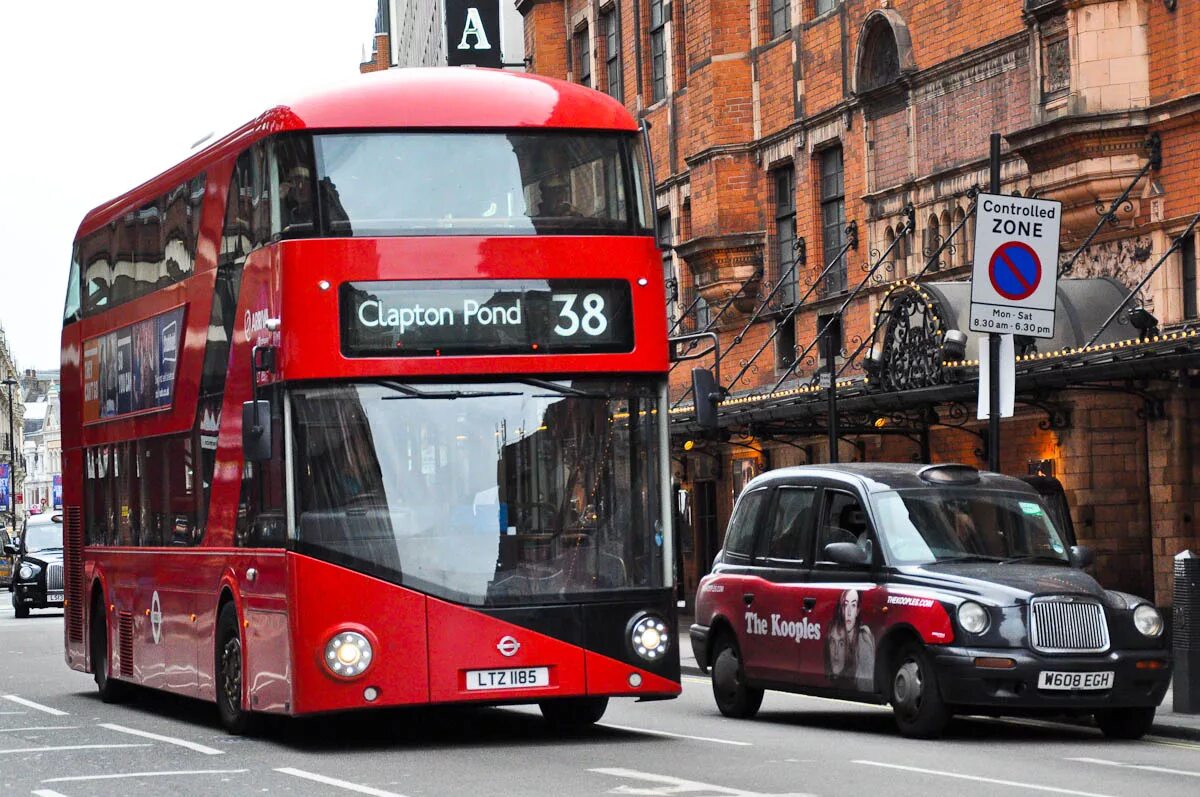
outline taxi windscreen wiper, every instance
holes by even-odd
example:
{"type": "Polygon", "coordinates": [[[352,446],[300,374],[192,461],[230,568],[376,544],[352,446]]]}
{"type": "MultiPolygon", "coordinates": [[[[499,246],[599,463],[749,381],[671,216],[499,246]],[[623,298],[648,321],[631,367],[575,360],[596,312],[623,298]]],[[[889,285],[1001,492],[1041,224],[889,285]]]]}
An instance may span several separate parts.
{"type": "Polygon", "coordinates": [[[1008,557],[1003,560],[1005,564],[1032,563],[1049,563],[1061,565],[1065,565],[1069,564],[1068,560],[1058,557],[1045,554],[1029,554],[1027,555],[1016,555],[1008,557]]]}
{"type": "Polygon", "coordinates": [[[405,384],[382,380],[375,383],[404,395],[394,396],[385,396],[383,400],[422,399],[448,399],[517,396],[522,394],[514,391],[465,391],[461,390],[433,391],[420,390],[405,384]]]}
{"type": "Polygon", "coordinates": [[[931,564],[954,563],[977,562],[1001,562],[1005,561],[1004,557],[974,554],[963,554],[953,556],[939,557],[931,564]]]}

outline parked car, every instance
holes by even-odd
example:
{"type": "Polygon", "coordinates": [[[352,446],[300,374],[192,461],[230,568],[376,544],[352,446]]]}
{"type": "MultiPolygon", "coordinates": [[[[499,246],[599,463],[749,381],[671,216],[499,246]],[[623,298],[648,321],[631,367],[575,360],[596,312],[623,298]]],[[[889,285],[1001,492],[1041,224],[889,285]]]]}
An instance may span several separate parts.
{"type": "Polygon", "coordinates": [[[42,522],[30,522],[16,542],[4,545],[4,553],[15,558],[11,590],[16,618],[27,618],[31,609],[38,608],[62,607],[64,602],[63,555],[63,530],[61,524],[47,520],[42,522]]]}
{"type": "Polygon", "coordinates": [[[1089,550],[1071,544],[1037,491],[1020,480],[959,465],[859,464],[799,467],[771,471],[751,481],[739,498],[713,572],[699,583],[691,640],[698,664],[711,673],[714,698],[723,715],[752,718],[767,688],[891,704],[901,733],[919,737],[937,736],[953,714],[1091,713],[1106,736],[1137,739],[1148,731],[1171,678],[1171,663],[1161,615],[1150,601],[1103,587],[1081,569],[1092,560],[1089,550]]]}
{"type": "Polygon", "coordinates": [[[40,504],[31,504],[28,511],[29,515],[39,515],[43,513],[44,509],[40,504]]]}

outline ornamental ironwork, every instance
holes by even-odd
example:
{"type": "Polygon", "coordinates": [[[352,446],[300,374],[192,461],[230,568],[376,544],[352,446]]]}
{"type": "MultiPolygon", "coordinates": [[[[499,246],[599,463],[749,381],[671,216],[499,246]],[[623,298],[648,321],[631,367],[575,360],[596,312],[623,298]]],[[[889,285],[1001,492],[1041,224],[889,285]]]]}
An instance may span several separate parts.
{"type": "Polygon", "coordinates": [[[893,298],[882,342],[882,367],[879,378],[883,390],[907,390],[938,385],[942,383],[942,358],[941,353],[945,328],[935,299],[927,293],[907,289],[893,298]]]}

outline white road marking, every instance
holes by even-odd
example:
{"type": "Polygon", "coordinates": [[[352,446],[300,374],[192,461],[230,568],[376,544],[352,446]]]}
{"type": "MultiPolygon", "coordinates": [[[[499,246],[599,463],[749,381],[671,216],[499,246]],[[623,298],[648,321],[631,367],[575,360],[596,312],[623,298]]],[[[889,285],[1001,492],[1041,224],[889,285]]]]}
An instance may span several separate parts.
{"type": "Polygon", "coordinates": [[[127,734],[150,739],[182,747],[208,755],[224,755],[225,751],[174,737],[166,736],[110,723],[100,723],[99,727],[127,734]]]}
{"type": "Polygon", "coordinates": [[[0,733],[13,733],[56,730],[68,730],[79,729],[80,726],[35,726],[33,727],[5,729],[0,729],[0,733]]]}
{"type": "Polygon", "coordinates": [[[1021,782],[929,769],[887,763],[867,760],[855,760],[851,763],[938,776],[978,782],[982,782],[1040,791],[1072,795],[1076,795],[1080,797],[1110,797],[1110,795],[1067,789],[1039,784],[1021,782]]]}
{"type": "Polygon", "coordinates": [[[0,749],[0,755],[7,754],[50,752],[95,749],[110,749],[133,748],[150,747],[153,745],[147,744],[90,744],[86,745],[48,746],[39,747],[12,749],[0,749]]]}
{"type": "Polygon", "coordinates": [[[42,783],[54,783],[137,778],[175,776],[238,774],[249,772],[249,769],[231,769],[229,770],[192,770],[139,772],[83,776],[73,776],[54,778],[43,780],[42,783]]]}
{"type": "Polygon", "coordinates": [[[622,768],[595,768],[587,771],[623,779],[662,784],[659,788],[619,786],[609,790],[609,794],[674,795],[690,792],[703,792],[707,794],[729,795],[731,797],[811,797],[811,795],[797,793],[769,795],[663,775],[622,768]]]}
{"type": "Polygon", "coordinates": [[[68,712],[63,711],[28,700],[15,695],[8,694],[3,696],[6,700],[55,716],[67,716],[68,712]]]}
{"type": "Polygon", "coordinates": [[[1080,757],[1078,758],[1068,758],[1065,760],[1108,766],[1187,776],[1194,777],[1200,777],[1200,772],[1174,769],[1150,765],[1129,764],[1113,761],[1094,758],[1080,757]]]}
{"type": "Polygon", "coordinates": [[[48,789],[39,789],[32,792],[33,797],[67,797],[58,792],[48,789]]]}
{"type": "Polygon", "coordinates": [[[275,771],[296,777],[358,793],[370,795],[377,797],[404,797],[404,795],[329,777],[293,768],[277,768],[275,771]]]}
{"type": "Polygon", "coordinates": [[[602,727],[645,734],[707,742],[736,746],[753,746],[752,743],[741,741],[690,735],[666,731],[607,723],[598,723],[599,727],[602,727]]]}
{"type": "Polygon", "coordinates": [[[24,715],[28,712],[21,711],[0,711],[0,716],[13,715],[24,715]]]}

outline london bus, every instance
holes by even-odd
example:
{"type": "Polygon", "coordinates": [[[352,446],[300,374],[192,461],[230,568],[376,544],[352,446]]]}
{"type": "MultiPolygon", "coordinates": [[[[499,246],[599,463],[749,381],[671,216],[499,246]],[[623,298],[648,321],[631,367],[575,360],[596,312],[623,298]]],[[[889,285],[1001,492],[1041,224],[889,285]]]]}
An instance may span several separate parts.
{"type": "Polygon", "coordinates": [[[262,714],[294,715],[415,704],[536,704],[553,725],[584,725],[599,721],[611,696],[668,699],[680,692],[668,492],[665,301],[640,130],[622,105],[594,90],[541,77],[481,69],[390,70],[271,110],[84,218],[75,241],[65,313],[62,362],[66,565],[66,662],[92,674],[103,700],[118,700],[135,684],[215,701],[226,729],[245,733],[262,714]]]}

